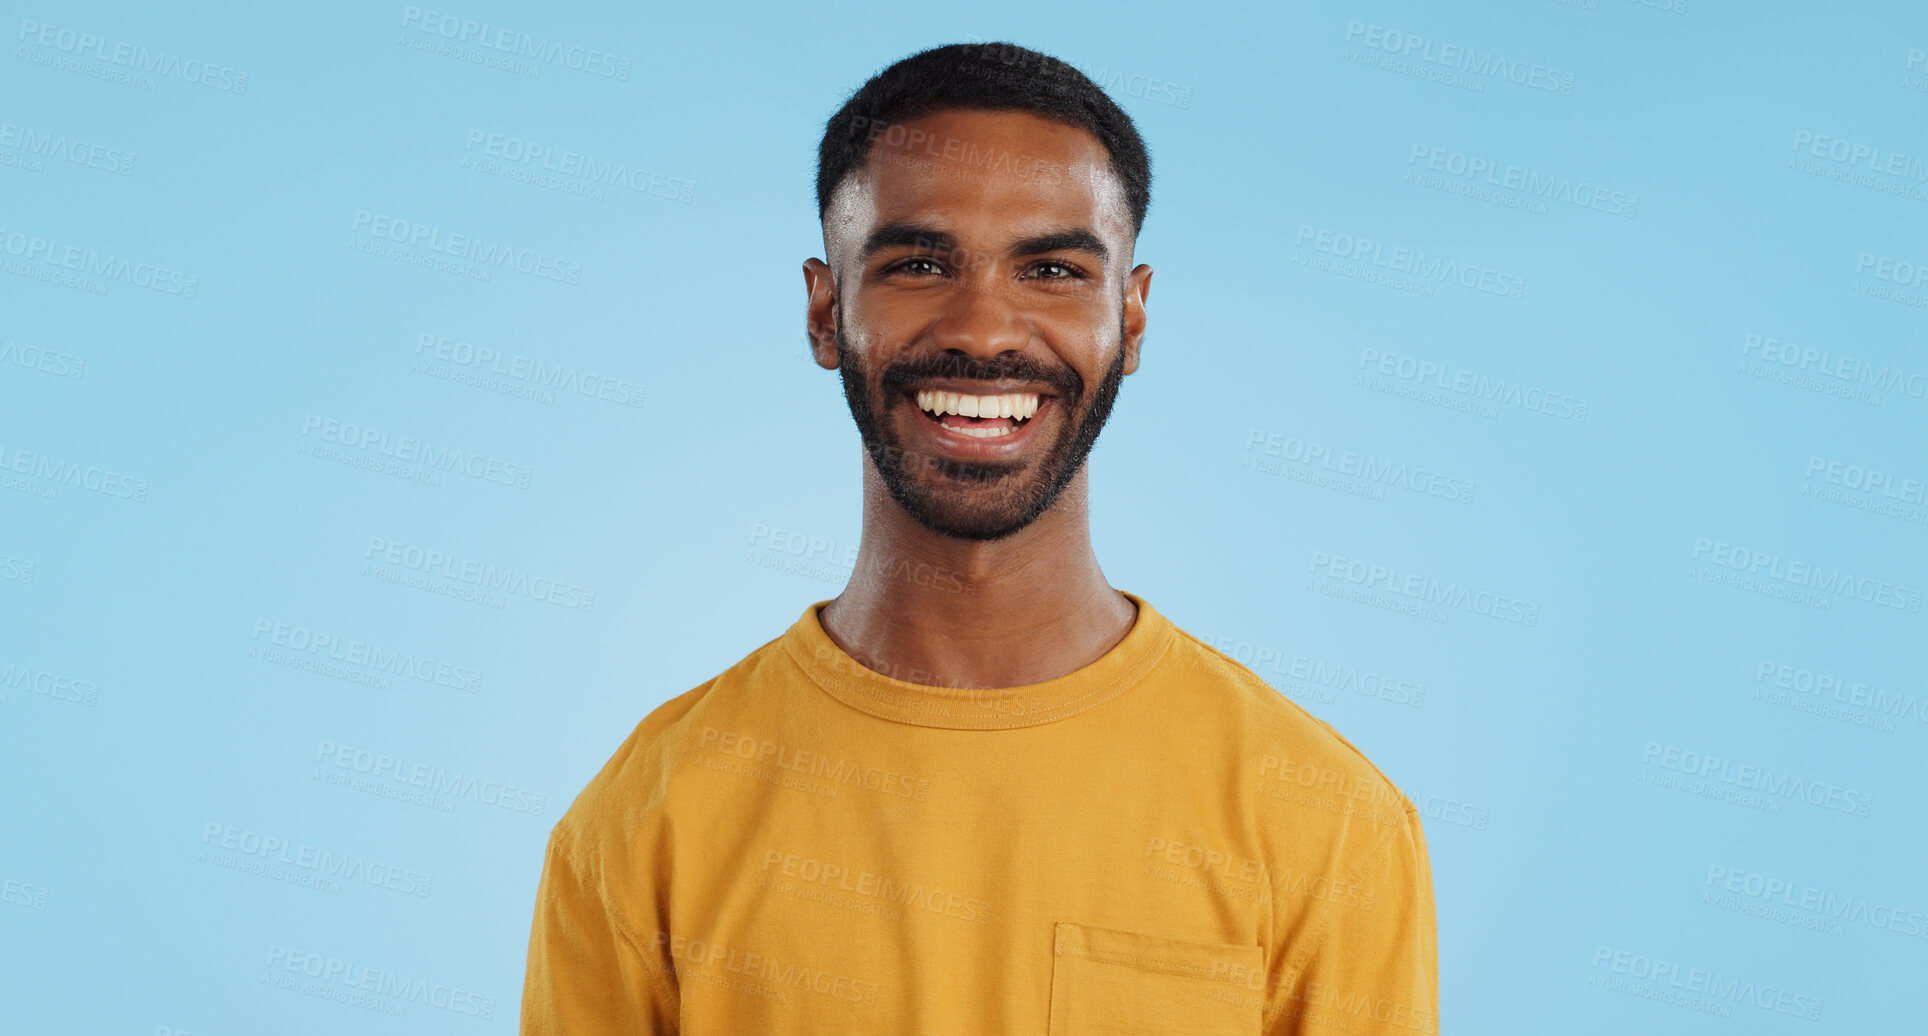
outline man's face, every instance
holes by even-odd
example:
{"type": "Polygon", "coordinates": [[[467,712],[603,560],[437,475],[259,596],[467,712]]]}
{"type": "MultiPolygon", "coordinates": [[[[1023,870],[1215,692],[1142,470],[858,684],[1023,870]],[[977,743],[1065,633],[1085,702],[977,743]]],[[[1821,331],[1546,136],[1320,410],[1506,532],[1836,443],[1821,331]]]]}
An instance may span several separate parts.
{"type": "Polygon", "coordinates": [[[876,130],[866,164],[842,185],[825,215],[827,264],[807,262],[811,338],[818,363],[838,369],[865,448],[893,499],[926,528],[961,539],[994,540],[1016,533],[1042,515],[1080,471],[1107,418],[1122,378],[1136,369],[1151,269],[1128,270],[1133,243],[1127,204],[1101,142],[1085,131],[1020,111],[945,111],[876,130]]]}

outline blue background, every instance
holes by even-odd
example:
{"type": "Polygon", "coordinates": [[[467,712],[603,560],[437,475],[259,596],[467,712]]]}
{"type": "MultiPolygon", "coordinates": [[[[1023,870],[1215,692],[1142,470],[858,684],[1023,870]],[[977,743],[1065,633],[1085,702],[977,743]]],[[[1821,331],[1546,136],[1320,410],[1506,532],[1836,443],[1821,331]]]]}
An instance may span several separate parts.
{"type": "Polygon", "coordinates": [[[802,260],[823,251],[810,183],[822,122],[871,72],[931,44],[1007,38],[1069,60],[1112,90],[1154,151],[1153,205],[1137,254],[1156,269],[1144,357],[1091,461],[1094,534],[1105,572],[1338,728],[1422,806],[1437,884],[1442,1020],[1453,1033],[1915,1031],[1928,944],[1928,656],[1920,598],[1928,582],[1928,291],[1928,10],[1917,4],[1551,3],[1315,3],[1283,10],[1167,4],[524,8],[467,0],[452,10],[366,3],[165,11],[145,5],[16,4],[0,58],[0,764],[9,795],[0,849],[0,996],[13,1032],[158,1033],[513,1033],[543,839],[577,792],[645,713],[731,664],[841,589],[859,533],[860,448],[836,379],[804,355],[802,260]],[[376,217],[550,257],[535,274],[468,261],[440,270],[426,246],[374,255],[376,217]],[[448,1006],[375,994],[359,1007],[284,988],[312,960],[425,981],[448,1006]],[[541,172],[522,143],[622,164],[635,187],[541,172]],[[465,19],[563,45],[551,61],[443,38],[465,19]],[[480,456],[482,478],[381,455],[406,436],[480,456]],[[1655,960],[1776,993],[1688,1001],[1655,960]],[[327,659],[371,646],[431,662],[416,675],[327,659]],[[315,886],[321,852],[379,878],[315,886]],[[384,755],[453,789],[360,773],[384,755]],[[478,600],[482,565],[535,580],[478,600]]]}

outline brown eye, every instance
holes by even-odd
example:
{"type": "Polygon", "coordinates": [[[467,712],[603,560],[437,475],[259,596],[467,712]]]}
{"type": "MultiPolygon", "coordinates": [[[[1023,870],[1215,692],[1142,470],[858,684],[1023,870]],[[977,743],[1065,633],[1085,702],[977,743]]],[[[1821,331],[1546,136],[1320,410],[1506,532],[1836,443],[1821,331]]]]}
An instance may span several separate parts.
{"type": "Polygon", "coordinates": [[[885,273],[906,272],[925,272],[912,270],[912,267],[917,266],[929,267],[931,272],[938,272],[936,261],[928,257],[909,257],[894,264],[886,269],[885,273]]]}

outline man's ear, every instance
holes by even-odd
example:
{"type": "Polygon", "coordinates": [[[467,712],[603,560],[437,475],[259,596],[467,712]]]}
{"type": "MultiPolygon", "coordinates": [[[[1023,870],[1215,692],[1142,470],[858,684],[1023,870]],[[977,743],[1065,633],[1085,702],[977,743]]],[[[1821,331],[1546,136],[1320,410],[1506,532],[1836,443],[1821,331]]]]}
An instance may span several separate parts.
{"type": "Polygon", "coordinates": [[[1138,368],[1141,343],[1145,333],[1147,320],[1145,306],[1153,271],[1149,265],[1139,264],[1128,276],[1124,301],[1124,363],[1122,369],[1123,375],[1132,373],[1138,368]]]}
{"type": "Polygon", "coordinates": [[[807,287],[806,318],[806,333],[811,345],[813,358],[821,368],[834,370],[838,368],[836,285],[832,269],[820,259],[811,258],[804,261],[802,268],[807,287]]]}

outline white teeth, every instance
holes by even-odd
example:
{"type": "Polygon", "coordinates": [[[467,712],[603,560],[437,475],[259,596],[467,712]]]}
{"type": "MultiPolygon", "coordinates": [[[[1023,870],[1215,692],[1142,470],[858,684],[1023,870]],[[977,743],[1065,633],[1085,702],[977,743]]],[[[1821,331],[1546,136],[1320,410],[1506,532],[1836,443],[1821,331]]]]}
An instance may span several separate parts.
{"type": "MultiPolygon", "coordinates": [[[[1039,408],[1041,400],[1037,394],[1019,393],[990,396],[966,395],[936,390],[923,390],[916,393],[916,402],[921,409],[940,417],[947,413],[970,417],[1005,417],[1021,421],[1031,418],[1039,408]]],[[[993,428],[982,431],[998,431],[993,428]]]]}
{"type": "Polygon", "coordinates": [[[958,427],[946,426],[948,430],[980,438],[997,437],[1011,434],[1016,430],[1014,426],[958,427]]]}

